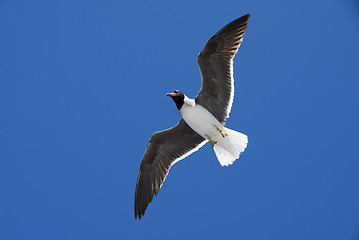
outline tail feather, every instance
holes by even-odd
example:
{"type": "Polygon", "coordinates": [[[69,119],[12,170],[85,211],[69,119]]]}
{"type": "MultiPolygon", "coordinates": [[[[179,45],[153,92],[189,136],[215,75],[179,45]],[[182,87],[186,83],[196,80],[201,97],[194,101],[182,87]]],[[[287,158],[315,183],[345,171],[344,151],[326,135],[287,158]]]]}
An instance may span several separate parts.
{"type": "Polygon", "coordinates": [[[225,149],[217,145],[215,145],[213,149],[214,149],[216,155],[218,160],[221,165],[222,166],[226,166],[230,165],[236,160],[233,156],[232,154],[231,154],[225,149]]]}
{"type": "Polygon", "coordinates": [[[224,138],[228,138],[229,141],[225,141],[225,144],[221,145],[217,144],[214,146],[214,150],[217,157],[219,161],[222,166],[227,166],[232,164],[235,160],[239,158],[240,154],[244,151],[247,146],[248,141],[248,137],[246,135],[227,128],[224,128],[224,133],[225,131],[228,135],[224,138]]]}

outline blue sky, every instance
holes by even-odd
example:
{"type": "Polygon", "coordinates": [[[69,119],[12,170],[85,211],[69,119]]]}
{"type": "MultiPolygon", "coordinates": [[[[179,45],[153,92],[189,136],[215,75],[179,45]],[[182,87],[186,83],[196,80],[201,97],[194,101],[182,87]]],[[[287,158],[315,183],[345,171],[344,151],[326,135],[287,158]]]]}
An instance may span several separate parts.
{"type": "Polygon", "coordinates": [[[178,2],[64,1],[0,1],[0,240],[22,239],[153,239],[157,237],[172,239],[198,238],[203,239],[359,239],[359,233],[359,110],[359,3],[355,1],[184,1],[178,2]],[[180,117],[174,104],[164,93],[179,89],[194,98],[202,85],[195,57],[210,37],[226,24],[247,13],[252,15],[241,47],[234,61],[235,99],[227,126],[249,135],[249,145],[243,155],[230,168],[220,166],[209,144],[173,167],[160,192],[150,205],[143,219],[135,221],[133,206],[135,185],[142,155],[153,132],[174,126],[180,117]]]}

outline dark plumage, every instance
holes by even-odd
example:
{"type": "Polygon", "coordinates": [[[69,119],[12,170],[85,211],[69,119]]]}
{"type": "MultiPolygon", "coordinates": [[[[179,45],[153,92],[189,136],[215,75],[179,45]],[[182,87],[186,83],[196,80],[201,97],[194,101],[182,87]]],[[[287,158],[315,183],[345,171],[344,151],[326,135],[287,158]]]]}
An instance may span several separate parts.
{"type": "Polygon", "coordinates": [[[183,93],[178,90],[174,90],[176,91],[173,91],[173,93],[167,93],[167,96],[170,96],[173,100],[175,103],[178,110],[180,110],[184,103],[184,97],[185,97],[183,93]]]}
{"type": "Polygon", "coordinates": [[[244,33],[247,27],[247,22],[250,16],[249,13],[235,20],[227,25],[211,38],[207,42],[197,58],[197,62],[201,71],[202,79],[202,87],[199,93],[195,99],[196,102],[204,107],[209,111],[224,125],[225,122],[230,110],[223,111],[223,106],[227,106],[231,107],[233,99],[233,95],[228,97],[228,91],[233,91],[233,86],[232,74],[230,70],[232,67],[232,60],[238,49],[244,35],[244,33]]]}
{"type": "Polygon", "coordinates": [[[174,160],[178,158],[192,150],[205,140],[205,139],[198,134],[187,125],[182,118],[179,123],[172,128],[154,133],[149,141],[146,152],[144,153],[137,180],[135,196],[135,218],[139,217],[140,219],[143,216],[148,205],[152,200],[154,193],[156,196],[165,179],[174,160]]]}

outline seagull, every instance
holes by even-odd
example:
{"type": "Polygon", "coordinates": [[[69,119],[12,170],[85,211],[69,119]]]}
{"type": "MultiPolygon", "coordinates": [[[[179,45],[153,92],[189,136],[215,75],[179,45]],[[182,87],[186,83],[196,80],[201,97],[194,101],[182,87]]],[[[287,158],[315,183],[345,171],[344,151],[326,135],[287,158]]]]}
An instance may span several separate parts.
{"type": "Polygon", "coordinates": [[[157,132],[152,135],[142,159],[136,185],[135,196],[135,219],[141,219],[145,212],[154,195],[157,195],[171,167],[177,162],[183,159],[198,150],[209,141],[221,166],[227,166],[233,163],[247,147],[248,139],[246,135],[225,127],[224,126],[231,110],[234,94],[233,59],[242,41],[250,15],[247,14],[231,22],[209,39],[199,54],[197,60],[202,78],[202,86],[198,94],[195,99],[191,99],[178,90],[166,94],[172,98],[181,116],[181,118],[177,125],[169,129],[157,132]]]}

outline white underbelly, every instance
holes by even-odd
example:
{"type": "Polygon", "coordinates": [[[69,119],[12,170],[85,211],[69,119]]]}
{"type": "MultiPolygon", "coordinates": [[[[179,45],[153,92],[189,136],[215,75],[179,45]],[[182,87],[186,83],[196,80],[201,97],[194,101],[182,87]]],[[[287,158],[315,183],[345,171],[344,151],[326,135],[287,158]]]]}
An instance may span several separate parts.
{"type": "Polygon", "coordinates": [[[181,112],[182,117],[191,128],[203,137],[206,138],[209,136],[214,140],[222,138],[222,136],[219,131],[218,131],[214,125],[215,125],[221,130],[223,130],[223,127],[221,123],[206,109],[200,105],[196,104],[198,105],[192,106],[187,106],[182,109],[181,108],[180,114],[181,112]]]}

